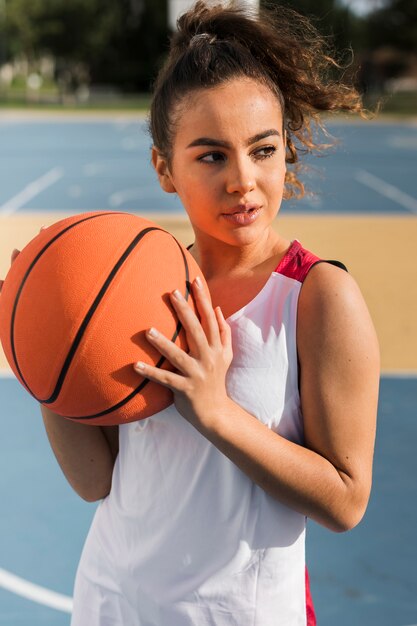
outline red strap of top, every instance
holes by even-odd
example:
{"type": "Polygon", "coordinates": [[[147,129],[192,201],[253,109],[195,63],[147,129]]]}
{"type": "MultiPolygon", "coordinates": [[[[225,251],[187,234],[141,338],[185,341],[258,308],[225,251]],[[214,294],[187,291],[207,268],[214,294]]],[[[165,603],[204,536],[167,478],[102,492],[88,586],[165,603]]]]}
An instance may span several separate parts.
{"type": "Polygon", "coordinates": [[[312,266],[321,260],[320,258],[302,247],[301,242],[294,240],[287,252],[281,260],[275,271],[276,272],[298,281],[303,282],[312,266]]]}

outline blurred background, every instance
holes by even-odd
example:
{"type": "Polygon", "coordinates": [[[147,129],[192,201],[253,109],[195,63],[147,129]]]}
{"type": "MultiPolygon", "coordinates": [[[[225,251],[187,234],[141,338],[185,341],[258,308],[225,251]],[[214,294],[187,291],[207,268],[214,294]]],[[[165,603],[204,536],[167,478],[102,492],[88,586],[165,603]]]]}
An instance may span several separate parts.
{"type": "MultiPolygon", "coordinates": [[[[149,89],[167,50],[167,40],[170,26],[168,0],[0,0],[0,106],[103,108],[146,108],[149,89]]],[[[417,0],[284,0],[280,2],[314,18],[317,27],[327,37],[331,38],[342,59],[348,66],[346,71],[363,93],[369,106],[382,97],[383,111],[391,113],[412,113],[417,108],[417,0]]],[[[170,7],[175,7],[176,0],[171,0],[170,7]]]]}

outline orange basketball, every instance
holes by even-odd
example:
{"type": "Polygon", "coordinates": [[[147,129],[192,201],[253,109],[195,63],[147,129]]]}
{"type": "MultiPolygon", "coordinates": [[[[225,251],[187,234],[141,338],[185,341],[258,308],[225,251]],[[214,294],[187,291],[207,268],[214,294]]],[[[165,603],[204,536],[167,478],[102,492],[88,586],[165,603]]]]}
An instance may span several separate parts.
{"type": "Polygon", "coordinates": [[[145,331],[153,325],[183,349],[187,349],[184,332],[170,303],[169,293],[178,288],[193,307],[189,285],[201,272],[193,258],[173,236],[152,222],[131,214],[112,212],[94,212],[75,216],[62,220],[43,230],[23,249],[9,270],[0,297],[0,336],[6,357],[15,375],[36,400],[62,416],[88,424],[113,425],[146,418],[168,406],[174,400],[169,390],[138,375],[133,369],[133,363],[142,360],[162,368],[172,367],[146,340],[145,331]]]}

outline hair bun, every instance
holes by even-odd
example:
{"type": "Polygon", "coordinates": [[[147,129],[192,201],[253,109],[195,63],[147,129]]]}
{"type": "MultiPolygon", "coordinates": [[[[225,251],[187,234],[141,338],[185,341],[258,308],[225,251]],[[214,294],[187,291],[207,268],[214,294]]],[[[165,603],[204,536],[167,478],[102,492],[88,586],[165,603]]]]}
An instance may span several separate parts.
{"type": "Polygon", "coordinates": [[[202,32],[204,33],[198,33],[193,35],[191,39],[189,44],[190,46],[204,42],[206,43],[213,44],[216,42],[217,38],[218,37],[214,34],[210,34],[206,32],[202,32]]]}

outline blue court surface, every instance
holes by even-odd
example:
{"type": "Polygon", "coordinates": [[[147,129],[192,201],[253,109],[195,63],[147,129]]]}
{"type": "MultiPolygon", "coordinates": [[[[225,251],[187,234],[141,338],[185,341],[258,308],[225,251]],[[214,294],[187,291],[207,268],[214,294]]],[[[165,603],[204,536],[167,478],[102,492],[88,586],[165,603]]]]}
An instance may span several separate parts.
{"type": "MultiPolygon", "coordinates": [[[[417,624],[417,479],[417,457],[415,450],[417,443],[417,378],[382,378],[373,492],[366,516],[357,528],[347,534],[334,534],[310,522],[308,526],[307,557],[319,626],[408,626],[417,624]]],[[[0,496],[2,503],[2,514],[0,518],[0,623],[9,626],[68,626],[73,581],[79,556],[95,507],[80,500],[66,483],[49,447],[37,405],[13,378],[0,378],[1,413],[3,433],[0,443],[0,496]]]]}
{"type": "MultiPolygon", "coordinates": [[[[46,117],[36,119],[16,117],[2,113],[0,117],[0,216],[23,211],[62,211],[66,213],[108,209],[141,212],[181,213],[182,209],[176,196],[161,191],[150,164],[150,150],[151,140],[144,120],[113,116],[106,119],[46,117]]],[[[309,158],[310,169],[303,175],[307,188],[315,192],[299,202],[295,201],[284,202],[282,212],[304,211],[310,213],[366,213],[417,214],[417,180],[415,174],[417,162],[417,123],[381,122],[345,123],[329,123],[328,128],[338,142],[326,156],[309,158]]],[[[322,136],[320,141],[327,142],[327,138],[322,136]]]]}

